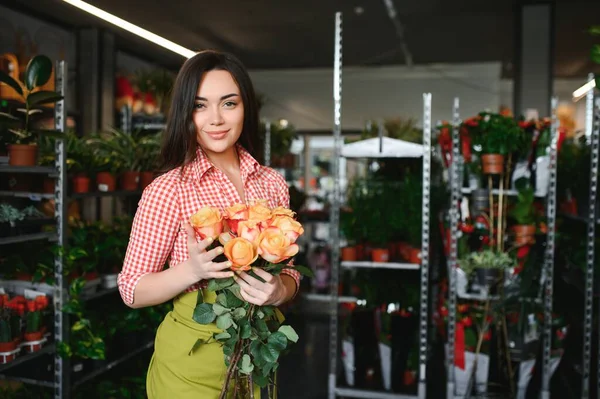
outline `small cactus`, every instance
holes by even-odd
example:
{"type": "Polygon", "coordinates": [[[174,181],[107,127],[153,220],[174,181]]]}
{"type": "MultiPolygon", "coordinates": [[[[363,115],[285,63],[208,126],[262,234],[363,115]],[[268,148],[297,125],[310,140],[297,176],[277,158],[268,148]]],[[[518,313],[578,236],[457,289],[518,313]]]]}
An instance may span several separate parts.
{"type": "Polygon", "coordinates": [[[26,318],[26,332],[28,333],[32,333],[40,331],[41,325],[41,316],[39,311],[31,311],[27,313],[26,318]]]}

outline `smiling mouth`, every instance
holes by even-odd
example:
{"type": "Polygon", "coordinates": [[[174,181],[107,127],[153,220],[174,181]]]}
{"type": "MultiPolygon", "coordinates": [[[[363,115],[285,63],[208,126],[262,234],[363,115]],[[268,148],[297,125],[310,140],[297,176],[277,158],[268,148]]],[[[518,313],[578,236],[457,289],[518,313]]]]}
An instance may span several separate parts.
{"type": "Polygon", "coordinates": [[[205,131],[211,138],[216,139],[221,139],[225,137],[229,131],[229,128],[228,130],[214,131],[205,131]]]}

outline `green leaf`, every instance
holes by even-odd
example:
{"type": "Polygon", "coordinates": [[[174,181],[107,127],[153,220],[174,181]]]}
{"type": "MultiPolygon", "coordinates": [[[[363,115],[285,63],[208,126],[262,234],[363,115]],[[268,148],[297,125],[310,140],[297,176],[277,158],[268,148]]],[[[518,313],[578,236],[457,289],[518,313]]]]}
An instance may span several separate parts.
{"type": "Polygon", "coordinates": [[[198,305],[204,303],[203,292],[203,290],[201,289],[199,289],[197,295],[196,305],[198,305]]]}
{"type": "Polygon", "coordinates": [[[600,63],[600,45],[598,44],[597,44],[593,46],[591,52],[591,57],[592,61],[596,63],[600,63]]]}
{"type": "Polygon", "coordinates": [[[297,342],[299,338],[297,334],[294,329],[290,326],[288,325],[284,325],[279,328],[278,331],[279,332],[283,334],[287,337],[287,339],[295,343],[297,342]]]}
{"type": "Polygon", "coordinates": [[[262,367],[262,371],[263,375],[268,376],[272,371],[276,369],[277,363],[274,363],[270,362],[272,363],[267,363],[262,367]]]}
{"type": "Polygon", "coordinates": [[[79,331],[90,327],[90,321],[87,319],[81,319],[73,324],[72,329],[72,331],[79,331]]]}
{"type": "Polygon", "coordinates": [[[268,377],[255,372],[253,376],[253,380],[255,384],[262,388],[265,388],[268,384],[269,380],[268,377]]]}
{"type": "Polygon", "coordinates": [[[222,293],[218,295],[215,302],[227,308],[233,307],[228,304],[228,303],[226,295],[223,293],[222,293]]]}
{"type": "Polygon", "coordinates": [[[193,318],[197,323],[202,324],[210,324],[215,320],[216,316],[212,309],[212,305],[204,303],[199,305],[194,309],[193,318]]]}
{"type": "Polygon", "coordinates": [[[265,315],[271,317],[269,316],[274,316],[275,314],[274,308],[271,306],[263,306],[260,308],[264,313],[265,315]]]}
{"type": "Polygon", "coordinates": [[[261,355],[267,363],[272,363],[276,362],[279,356],[279,351],[278,351],[274,348],[267,345],[262,345],[260,348],[260,353],[261,355]]]}
{"type": "Polygon", "coordinates": [[[260,319],[264,319],[265,315],[263,311],[259,309],[256,313],[256,316],[260,319]]]}
{"type": "Polygon", "coordinates": [[[57,351],[60,357],[63,358],[69,358],[71,357],[73,353],[71,348],[68,344],[63,341],[59,341],[61,342],[58,342],[57,351]]]}
{"type": "Polygon", "coordinates": [[[63,99],[63,96],[58,93],[51,91],[38,91],[27,96],[27,103],[30,108],[33,106],[43,104],[54,103],[63,99]]]}
{"type": "Polygon", "coordinates": [[[16,91],[19,95],[23,96],[23,91],[21,85],[9,75],[5,72],[1,70],[0,71],[0,82],[4,83],[8,85],[16,91]]]}
{"type": "Polygon", "coordinates": [[[238,307],[240,308],[236,308],[232,313],[232,315],[235,320],[239,320],[246,316],[246,310],[242,307],[238,307]]]}
{"type": "Polygon", "coordinates": [[[27,65],[25,73],[25,83],[28,90],[32,90],[37,87],[41,86],[48,82],[52,72],[53,67],[52,62],[47,56],[41,55],[36,55],[31,59],[27,65]]]}
{"type": "Polygon", "coordinates": [[[10,114],[2,112],[0,112],[0,119],[2,119],[9,122],[19,121],[19,118],[16,117],[10,114]]]}
{"type": "Polygon", "coordinates": [[[231,276],[230,278],[222,279],[212,279],[209,281],[208,288],[209,291],[215,291],[224,289],[229,287],[235,283],[234,279],[231,276]]]}
{"type": "Polygon", "coordinates": [[[227,301],[227,305],[232,308],[236,308],[244,305],[244,301],[241,297],[240,291],[240,287],[237,283],[225,289],[224,293],[226,296],[227,301]]]}
{"type": "Polygon", "coordinates": [[[220,333],[215,335],[214,338],[221,341],[230,339],[232,336],[230,333],[225,331],[225,332],[220,333]]]}
{"type": "Polygon", "coordinates": [[[268,339],[268,345],[272,347],[278,351],[282,351],[283,350],[287,347],[287,343],[288,341],[287,336],[283,334],[284,333],[278,331],[270,335],[268,339]]]}
{"type": "Polygon", "coordinates": [[[314,277],[314,273],[313,270],[305,266],[299,265],[298,265],[291,268],[296,270],[302,275],[313,278],[314,277]]]}
{"type": "Polygon", "coordinates": [[[216,324],[219,329],[225,330],[232,326],[233,322],[232,317],[230,313],[226,313],[217,317],[217,319],[216,324]]]}
{"type": "Polygon", "coordinates": [[[598,26],[592,26],[589,30],[589,32],[591,35],[600,36],[600,25],[598,26]]]}
{"type": "Polygon", "coordinates": [[[197,340],[193,346],[190,350],[188,354],[190,357],[201,345],[206,343],[206,341],[202,339],[197,339],[197,340]]]}
{"type": "Polygon", "coordinates": [[[246,339],[250,338],[252,329],[250,323],[246,320],[241,320],[239,321],[240,329],[240,336],[242,339],[246,339]]]}
{"type": "Polygon", "coordinates": [[[252,364],[250,356],[248,354],[244,354],[242,358],[242,360],[241,364],[239,368],[240,372],[244,374],[250,374],[254,369],[254,365],[252,364]]]}
{"type": "Polygon", "coordinates": [[[214,303],[212,307],[213,312],[218,316],[220,316],[226,313],[228,313],[231,311],[220,304],[218,303],[214,303]]]}

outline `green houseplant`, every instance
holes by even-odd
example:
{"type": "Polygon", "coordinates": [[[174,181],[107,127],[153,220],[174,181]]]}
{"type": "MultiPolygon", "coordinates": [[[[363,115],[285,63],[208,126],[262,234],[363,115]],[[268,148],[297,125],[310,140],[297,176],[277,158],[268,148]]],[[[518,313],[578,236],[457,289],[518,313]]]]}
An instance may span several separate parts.
{"type": "Polygon", "coordinates": [[[480,150],[481,154],[482,166],[484,174],[502,174],[504,170],[504,157],[515,152],[524,147],[525,140],[524,133],[517,123],[513,118],[499,114],[487,112],[481,112],[470,127],[473,148],[480,150]],[[473,123],[477,123],[476,127],[473,123]]]}
{"type": "Polygon", "coordinates": [[[514,244],[518,246],[527,245],[535,242],[534,237],[536,229],[536,225],[537,217],[534,206],[535,198],[534,190],[528,183],[526,178],[521,178],[516,183],[516,187],[518,191],[517,201],[511,210],[509,214],[516,224],[511,228],[515,234],[514,244]]]}
{"type": "Polygon", "coordinates": [[[9,161],[10,165],[27,166],[32,166],[36,164],[37,158],[37,150],[36,139],[41,133],[60,137],[60,132],[53,130],[47,130],[37,129],[32,126],[32,115],[40,112],[39,105],[55,103],[63,98],[59,93],[52,91],[40,90],[40,87],[47,83],[52,73],[52,61],[47,57],[40,54],[31,59],[27,65],[23,82],[14,79],[0,69],[0,81],[8,85],[16,91],[23,101],[25,108],[18,108],[17,112],[24,114],[20,117],[6,113],[0,113],[0,120],[9,126],[9,132],[14,133],[13,143],[8,145],[9,161]]]}
{"type": "Polygon", "coordinates": [[[475,273],[480,286],[485,287],[491,287],[498,284],[502,271],[514,266],[514,261],[506,252],[497,252],[493,250],[487,249],[479,252],[472,252],[460,259],[459,263],[462,270],[469,276],[475,273]]]}

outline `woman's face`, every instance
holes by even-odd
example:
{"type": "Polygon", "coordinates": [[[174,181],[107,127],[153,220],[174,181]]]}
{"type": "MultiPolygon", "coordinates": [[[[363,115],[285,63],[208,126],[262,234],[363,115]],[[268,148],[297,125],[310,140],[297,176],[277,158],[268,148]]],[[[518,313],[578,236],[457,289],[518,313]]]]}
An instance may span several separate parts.
{"type": "Polygon", "coordinates": [[[196,129],[198,142],[206,153],[222,153],[232,148],[239,138],[242,132],[244,119],[244,108],[238,86],[229,72],[221,70],[213,70],[205,73],[200,83],[196,96],[193,118],[196,129]]]}

